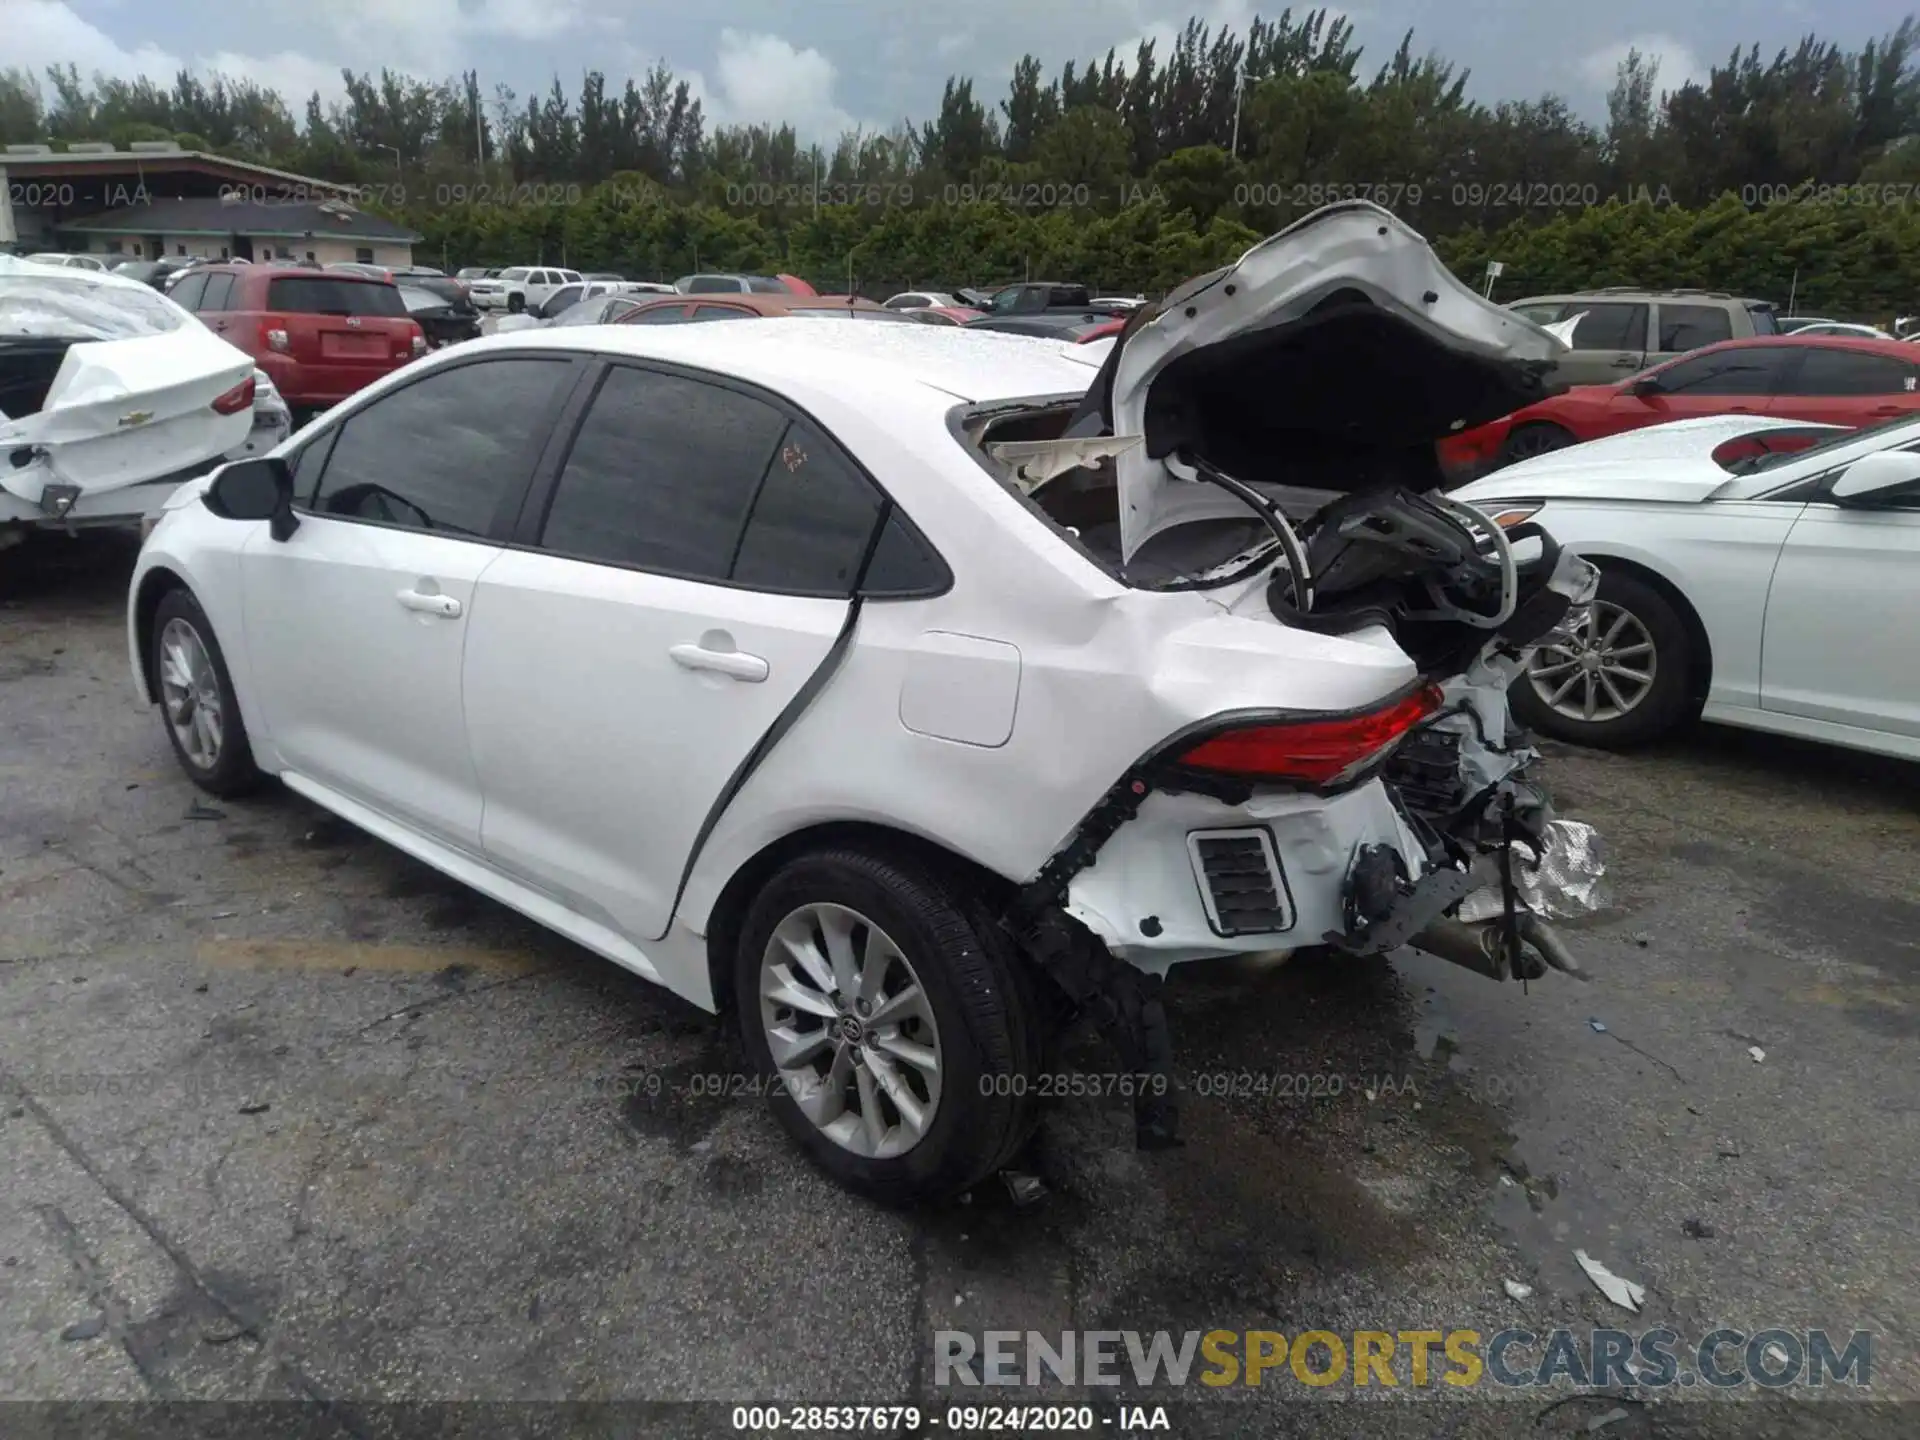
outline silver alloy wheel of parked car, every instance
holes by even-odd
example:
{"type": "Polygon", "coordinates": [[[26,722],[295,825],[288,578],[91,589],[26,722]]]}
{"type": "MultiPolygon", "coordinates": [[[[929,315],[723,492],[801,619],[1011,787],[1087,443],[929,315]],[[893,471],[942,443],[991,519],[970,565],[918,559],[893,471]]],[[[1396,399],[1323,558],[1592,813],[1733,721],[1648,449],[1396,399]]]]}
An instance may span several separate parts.
{"type": "Polygon", "coordinates": [[[192,624],[177,616],[168,621],[161,635],[160,683],[166,716],[183,751],[194,766],[211,771],[219,762],[225,735],[225,719],[218,680],[208,650],[192,624]]]}
{"type": "Polygon", "coordinates": [[[760,963],[760,1015],[770,1054],[788,1092],[801,1112],[826,1136],[856,1155],[877,1159],[898,1157],[920,1143],[935,1119],[941,1099],[941,1043],[932,1007],[909,960],[888,934],[861,913],[838,904],[814,903],[796,908],[775,927],[760,963]]]}
{"type": "Polygon", "coordinates": [[[1652,691],[1658,672],[1658,654],[1650,632],[1642,621],[1619,605],[1595,600],[1583,628],[1569,646],[1541,646],[1529,664],[1528,679],[1540,700],[1553,711],[1570,719],[1591,722],[1621,719],[1641,705],[1652,691]]]}

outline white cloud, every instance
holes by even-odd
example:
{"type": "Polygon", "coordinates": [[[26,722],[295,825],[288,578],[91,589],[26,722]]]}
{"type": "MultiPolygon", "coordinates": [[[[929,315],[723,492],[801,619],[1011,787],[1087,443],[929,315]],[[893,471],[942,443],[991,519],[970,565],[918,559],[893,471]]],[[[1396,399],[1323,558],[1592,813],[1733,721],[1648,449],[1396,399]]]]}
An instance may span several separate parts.
{"type": "Polygon", "coordinates": [[[1662,93],[1677,90],[1691,80],[1705,78],[1709,69],[1691,48],[1670,34],[1654,33],[1636,36],[1596,50],[1581,58],[1577,65],[1578,74],[1589,85],[1602,90],[1610,89],[1615,81],[1618,67],[1634,49],[1659,64],[1655,87],[1662,93]]]}
{"type": "Polygon", "coordinates": [[[170,86],[180,69],[253,81],[278,91],[287,102],[297,123],[303,116],[305,99],[316,89],[329,101],[345,97],[339,67],[290,49],[264,58],[228,51],[185,57],[151,43],[126,48],[75,12],[64,0],[0,0],[7,10],[6,64],[22,66],[38,79],[48,65],[72,63],[84,79],[99,74],[126,80],[146,76],[161,86],[170,86]]]}
{"type": "Polygon", "coordinates": [[[129,50],[75,12],[64,0],[5,0],[5,64],[26,68],[38,79],[48,65],[73,63],[84,78],[96,72],[130,80],[144,73],[156,78],[169,77],[181,66],[178,58],[162,48],[148,44],[129,50]]]}
{"type": "Polygon", "coordinates": [[[726,29],[721,32],[714,85],[708,86],[702,74],[686,75],[701,95],[710,123],[790,125],[806,141],[828,144],[842,132],[859,124],[834,98],[837,69],[823,53],[813,48],[799,49],[779,36],[726,29]]]}

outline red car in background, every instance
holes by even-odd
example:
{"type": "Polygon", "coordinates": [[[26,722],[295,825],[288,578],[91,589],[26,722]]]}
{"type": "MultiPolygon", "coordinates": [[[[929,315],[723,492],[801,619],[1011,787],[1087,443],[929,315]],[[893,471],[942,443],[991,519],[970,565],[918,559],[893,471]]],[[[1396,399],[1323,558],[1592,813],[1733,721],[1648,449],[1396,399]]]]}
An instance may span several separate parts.
{"type": "Polygon", "coordinates": [[[423,329],[410,315],[394,283],[351,273],[269,265],[215,265],[199,267],[176,284],[168,297],[193,313],[218,336],[252,356],[299,418],[301,413],[330,406],[428,351],[423,329]]]}
{"type": "Polygon", "coordinates": [[[1825,336],[1776,335],[1723,342],[1696,350],[1614,384],[1579,386],[1439,443],[1440,464],[1449,481],[1461,482],[1531,455],[1649,425],[1701,416],[1747,414],[1857,427],[1920,411],[1920,347],[1894,340],[1825,336]]]}

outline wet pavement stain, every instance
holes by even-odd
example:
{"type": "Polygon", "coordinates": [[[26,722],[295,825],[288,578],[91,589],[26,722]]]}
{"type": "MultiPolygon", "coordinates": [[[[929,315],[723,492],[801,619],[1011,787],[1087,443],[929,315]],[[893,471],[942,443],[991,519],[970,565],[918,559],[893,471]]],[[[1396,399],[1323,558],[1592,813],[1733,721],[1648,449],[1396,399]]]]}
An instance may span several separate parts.
{"type": "Polygon", "coordinates": [[[661,1064],[634,1063],[596,1084],[618,1097],[624,1124],[634,1135],[669,1140],[680,1150],[690,1150],[707,1139],[731,1110],[742,1103],[766,1104],[766,1083],[751,1072],[736,1043],[709,1028],[709,1034],[698,1052],[687,1059],[661,1064]]]}

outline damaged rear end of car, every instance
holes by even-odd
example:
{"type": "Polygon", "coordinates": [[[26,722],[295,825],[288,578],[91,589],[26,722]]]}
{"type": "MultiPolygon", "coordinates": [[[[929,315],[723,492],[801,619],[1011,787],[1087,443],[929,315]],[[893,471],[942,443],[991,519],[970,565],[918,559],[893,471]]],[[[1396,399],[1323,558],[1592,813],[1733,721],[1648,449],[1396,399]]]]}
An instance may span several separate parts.
{"type": "MultiPolygon", "coordinates": [[[[1063,536],[1130,588],[1209,602],[1208,621],[1180,621],[1153,656],[1149,688],[1181,690],[1177,726],[1115,781],[1009,908],[1019,943],[1110,1036],[1130,1070],[1170,1075],[1172,1046],[1159,987],[1171,966],[1239,953],[1301,951],[1368,957],[1410,945],[1498,981],[1581,971],[1552,922],[1594,908],[1602,857],[1591,827],[1559,817],[1533,772],[1539,754],[1509,716],[1506,692],[1534,649],[1573,632],[1593,599],[1599,573],[1522,516],[1487,515],[1444,497],[1434,442],[1540,398],[1563,342],[1456,282],[1417,234],[1378,207],[1360,203],[1327,207],[1133,317],[1079,403],[996,407],[965,415],[958,428],[1063,536]],[[1324,683],[1331,668],[1375,677],[1370,697],[1324,683]]],[[[1175,1142],[1174,1089],[1155,1085],[1137,1099],[1138,1140],[1150,1148],[1175,1142]]]]}
{"type": "Polygon", "coordinates": [[[246,441],[254,422],[255,386],[252,361],[151,288],[120,277],[57,269],[0,258],[0,520],[67,527],[98,520],[122,520],[150,508],[132,490],[171,485],[194,475],[246,441]]]}

